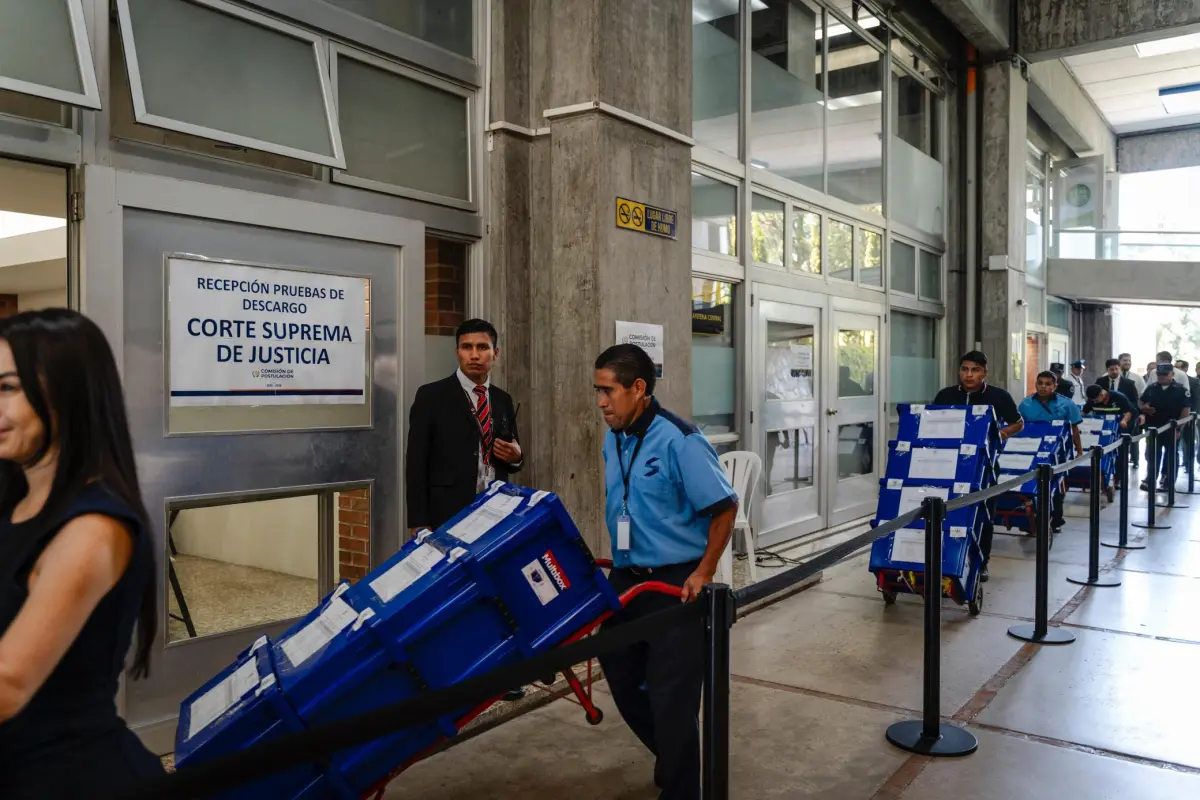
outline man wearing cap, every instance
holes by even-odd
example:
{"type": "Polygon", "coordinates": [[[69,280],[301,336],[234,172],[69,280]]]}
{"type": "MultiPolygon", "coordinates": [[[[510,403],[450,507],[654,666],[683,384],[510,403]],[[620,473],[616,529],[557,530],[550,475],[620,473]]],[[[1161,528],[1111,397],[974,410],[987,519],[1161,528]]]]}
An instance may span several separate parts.
{"type": "MultiPolygon", "coordinates": [[[[1057,379],[1053,373],[1047,371],[1039,374],[1035,380],[1036,392],[1023,400],[1018,407],[1018,411],[1025,422],[1049,422],[1060,420],[1071,426],[1072,438],[1076,454],[1082,453],[1079,424],[1082,420],[1080,408],[1068,398],[1057,392],[1057,379]]],[[[1056,492],[1052,506],[1051,529],[1057,533],[1064,525],[1062,498],[1062,492],[1056,492]]]]}
{"type": "Polygon", "coordinates": [[[1073,386],[1072,399],[1078,406],[1082,407],[1086,403],[1085,392],[1088,385],[1083,378],[1083,370],[1085,366],[1085,361],[1081,359],[1072,362],[1070,371],[1066,378],[1073,386]]]}
{"type": "MultiPolygon", "coordinates": [[[[1190,400],[1175,379],[1173,364],[1168,361],[1156,365],[1156,383],[1148,387],[1140,399],[1141,410],[1145,416],[1145,423],[1148,428],[1158,428],[1168,423],[1172,419],[1182,419],[1190,413],[1190,400]]],[[[1159,468],[1160,480],[1158,488],[1161,490],[1174,481],[1175,475],[1167,475],[1166,471],[1168,447],[1175,447],[1180,430],[1177,430],[1174,440],[1164,435],[1158,437],[1156,445],[1157,453],[1151,453],[1147,446],[1147,459],[1155,458],[1159,468]]],[[[1152,491],[1147,481],[1143,481],[1141,487],[1143,491],[1152,491]]]]}
{"type": "Polygon", "coordinates": [[[1083,413],[1119,417],[1119,424],[1122,432],[1128,432],[1135,413],[1132,405],[1122,393],[1110,390],[1100,385],[1089,386],[1086,392],[1087,402],[1083,408],[1083,413]]]}
{"type": "Polygon", "coordinates": [[[1065,366],[1060,362],[1050,363],[1049,370],[1055,377],[1057,383],[1056,392],[1060,395],[1069,399],[1073,399],[1074,391],[1074,384],[1064,378],[1065,366]]]}
{"type": "MultiPolygon", "coordinates": [[[[1010,394],[1002,388],[987,384],[987,358],[981,351],[971,351],[960,357],[959,384],[940,389],[932,404],[959,406],[986,405],[992,407],[998,422],[1001,426],[1000,437],[1003,441],[1021,431],[1025,425],[1010,394]]],[[[994,502],[988,502],[980,539],[981,561],[980,580],[987,581],[989,577],[988,568],[994,530],[992,523],[994,502]]]]}

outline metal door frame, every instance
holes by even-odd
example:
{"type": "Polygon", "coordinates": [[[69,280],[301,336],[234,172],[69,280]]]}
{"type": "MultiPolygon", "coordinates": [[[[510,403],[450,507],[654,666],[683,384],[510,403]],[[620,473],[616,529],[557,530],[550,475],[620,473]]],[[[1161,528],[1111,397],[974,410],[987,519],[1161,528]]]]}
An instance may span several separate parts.
{"type": "Polygon", "coordinates": [[[886,418],[884,412],[884,390],[886,386],[885,329],[885,310],[882,304],[831,298],[831,308],[825,322],[825,354],[826,374],[831,377],[826,381],[824,397],[827,447],[824,468],[825,504],[828,527],[834,527],[869,514],[875,510],[878,493],[878,480],[882,463],[882,443],[887,439],[886,418]],[[841,424],[849,424],[840,415],[844,399],[840,398],[837,381],[832,378],[838,371],[836,338],[839,315],[873,318],[876,324],[875,375],[873,393],[857,403],[864,408],[858,414],[873,414],[873,418],[862,420],[873,424],[872,451],[873,473],[840,480],[838,468],[838,430],[841,424]],[[865,499],[855,504],[839,508],[839,499],[848,494],[865,499]]]}
{"type": "MultiPolygon", "coordinates": [[[[398,339],[395,368],[398,442],[404,442],[406,413],[424,376],[424,224],[418,221],[364,211],[88,164],[82,171],[83,200],[78,271],[80,308],[105,332],[116,359],[119,372],[125,378],[124,210],[129,209],[340,239],[398,247],[400,259],[397,282],[396,334],[398,339]]],[[[175,716],[149,721],[138,730],[151,748],[163,752],[173,749],[175,716]]],[[[400,531],[372,531],[371,558],[376,565],[400,547],[400,531]]],[[[404,483],[403,447],[397,446],[397,485],[377,488],[402,500],[404,483]]],[[[167,608],[166,567],[156,577],[161,610],[167,608]]],[[[123,678],[116,699],[118,712],[124,716],[127,708],[126,686],[123,678]]],[[[156,643],[155,653],[160,659],[168,644],[156,643]]],[[[152,521],[157,519],[159,509],[151,509],[152,521]]],[[[298,487],[279,487],[292,494],[298,487]]],[[[333,529],[328,519],[320,527],[333,529]]],[[[326,491],[341,487],[324,485],[326,491]]]]}

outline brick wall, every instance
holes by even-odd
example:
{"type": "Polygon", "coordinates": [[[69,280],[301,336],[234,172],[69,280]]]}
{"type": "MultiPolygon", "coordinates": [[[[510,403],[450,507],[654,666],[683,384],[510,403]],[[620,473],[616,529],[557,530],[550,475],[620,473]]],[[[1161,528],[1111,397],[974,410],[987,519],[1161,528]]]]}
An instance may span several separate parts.
{"type": "Polygon", "coordinates": [[[425,335],[453,336],[458,326],[465,320],[466,302],[466,285],[468,246],[462,243],[427,236],[425,246],[426,265],[425,270],[425,335]]]}
{"type": "Polygon", "coordinates": [[[338,579],[347,579],[352,583],[365,576],[370,568],[370,490],[366,488],[338,492],[338,579]]]}

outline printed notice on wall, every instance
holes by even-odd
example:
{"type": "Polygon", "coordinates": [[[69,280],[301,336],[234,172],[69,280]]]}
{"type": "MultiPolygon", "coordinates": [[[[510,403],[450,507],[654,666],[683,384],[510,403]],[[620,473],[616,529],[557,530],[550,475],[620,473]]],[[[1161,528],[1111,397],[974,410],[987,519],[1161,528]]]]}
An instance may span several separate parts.
{"type": "Polygon", "coordinates": [[[663,326],[653,324],[616,321],[616,344],[634,344],[640,347],[648,353],[656,367],[657,378],[663,377],[664,354],[665,347],[663,326]]]}
{"type": "Polygon", "coordinates": [[[366,403],[366,279],[183,258],[168,259],[168,301],[170,400],[172,406],[246,406],[366,403]]]}

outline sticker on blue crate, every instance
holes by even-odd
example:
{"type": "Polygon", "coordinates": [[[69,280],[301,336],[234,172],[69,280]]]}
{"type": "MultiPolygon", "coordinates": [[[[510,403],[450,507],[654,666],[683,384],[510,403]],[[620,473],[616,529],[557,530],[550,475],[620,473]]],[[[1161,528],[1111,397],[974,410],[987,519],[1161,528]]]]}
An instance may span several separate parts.
{"type": "Polygon", "coordinates": [[[897,514],[902,515],[921,506],[926,497],[938,497],[944,500],[948,499],[949,489],[942,487],[934,487],[921,486],[917,487],[906,487],[902,489],[897,514]]]}
{"type": "Polygon", "coordinates": [[[918,439],[952,439],[961,440],[965,434],[966,414],[965,409],[942,409],[940,410],[926,410],[921,415],[918,432],[918,439]]]}
{"type": "Polygon", "coordinates": [[[967,535],[967,526],[951,526],[949,529],[950,538],[955,539],[965,539],[967,535]]]}
{"type": "Polygon", "coordinates": [[[959,451],[952,449],[928,448],[918,448],[913,450],[908,477],[912,479],[928,479],[953,480],[956,474],[959,451]]]}
{"type": "Polygon", "coordinates": [[[902,529],[894,533],[891,557],[890,561],[923,564],[925,559],[925,537],[924,530],[902,529]]]}
{"type": "Polygon", "coordinates": [[[1058,442],[1059,437],[1055,436],[1046,436],[1042,438],[1045,442],[1053,444],[1058,442]]]}
{"type": "Polygon", "coordinates": [[[917,414],[922,414],[925,410],[925,405],[921,404],[914,404],[910,406],[910,413],[917,414]]]}
{"type": "Polygon", "coordinates": [[[998,460],[998,465],[1001,470],[1010,470],[1020,472],[1028,471],[1032,466],[1035,455],[1015,454],[1001,454],[998,460]]]}
{"type": "Polygon", "coordinates": [[[344,601],[335,595],[320,614],[280,646],[292,665],[298,667],[327,645],[357,619],[358,614],[344,601]]]}
{"type": "Polygon", "coordinates": [[[552,552],[548,550],[538,558],[522,568],[522,572],[528,584],[544,607],[558,597],[560,593],[570,588],[571,583],[552,552]]]}
{"type": "Polygon", "coordinates": [[[472,544],[482,537],[513,513],[523,500],[520,495],[495,494],[446,532],[467,544],[472,544]]]}
{"type": "Polygon", "coordinates": [[[903,488],[903,479],[893,478],[891,479],[887,479],[886,488],[890,490],[895,490],[903,488]]]}
{"type": "Polygon", "coordinates": [[[1031,437],[1015,437],[1007,440],[1004,447],[1004,453],[1036,453],[1040,447],[1042,441],[1037,438],[1031,437]]]}
{"type": "Polygon", "coordinates": [[[1093,447],[1100,446],[1100,435],[1097,433],[1081,433],[1080,439],[1082,447],[1086,449],[1093,447]]]}
{"type": "Polygon", "coordinates": [[[256,657],[252,656],[229,675],[192,702],[188,734],[188,738],[192,738],[238,703],[244,697],[257,688],[259,681],[256,657]]]}
{"type": "Polygon", "coordinates": [[[1094,432],[1103,430],[1105,420],[1101,418],[1089,417],[1085,417],[1079,424],[1079,428],[1081,432],[1085,431],[1094,432]]]}
{"type": "Polygon", "coordinates": [[[967,482],[956,482],[954,485],[953,490],[956,495],[966,495],[971,493],[971,484],[967,482]]]}
{"type": "Polygon", "coordinates": [[[1051,425],[1055,427],[1063,427],[1065,423],[1065,420],[1057,419],[1059,420],[1052,420],[1051,425]]]}
{"type": "Polygon", "coordinates": [[[972,408],[972,412],[974,416],[982,416],[986,414],[991,406],[985,405],[973,405],[972,408]]]}
{"type": "Polygon", "coordinates": [[[900,453],[909,452],[911,448],[911,443],[907,441],[898,441],[896,444],[896,452],[900,453]]]}
{"type": "Polygon", "coordinates": [[[445,558],[444,554],[431,544],[426,543],[421,545],[378,577],[371,581],[369,585],[383,603],[389,602],[430,571],[445,558]]]}
{"type": "Polygon", "coordinates": [[[974,456],[977,451],[977,445],[971,444],[962,444],[959,449],[959,453],[964,456],[974,456]]]}

